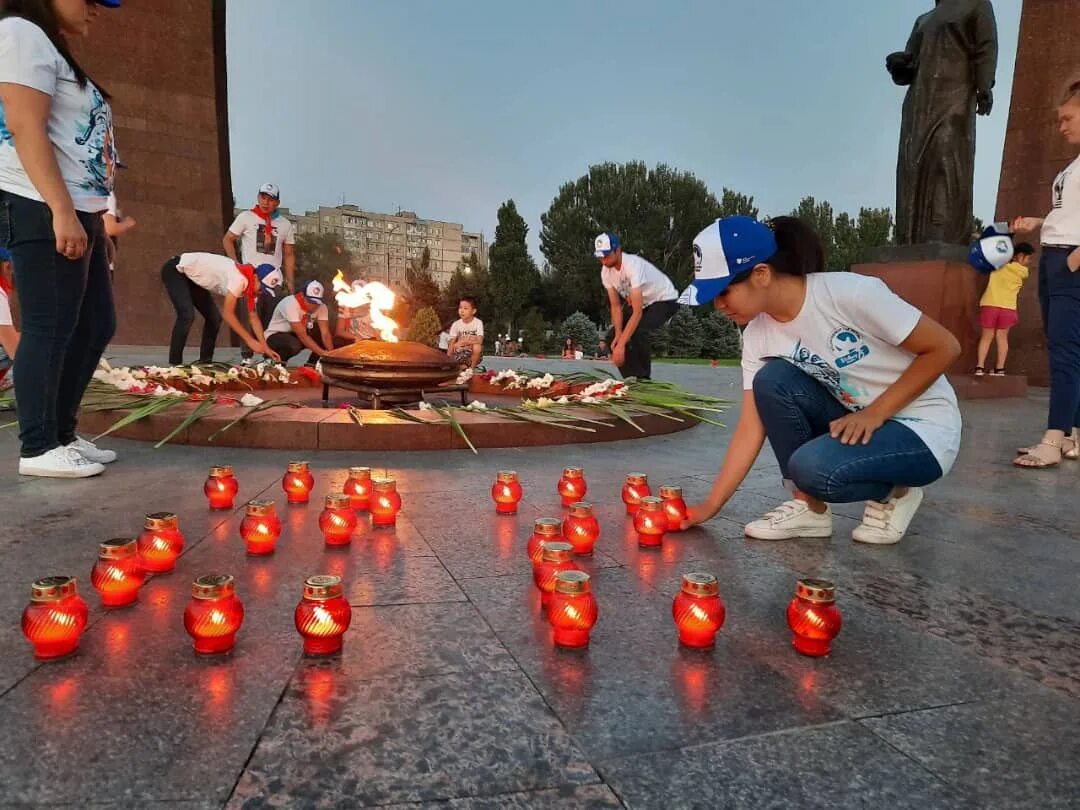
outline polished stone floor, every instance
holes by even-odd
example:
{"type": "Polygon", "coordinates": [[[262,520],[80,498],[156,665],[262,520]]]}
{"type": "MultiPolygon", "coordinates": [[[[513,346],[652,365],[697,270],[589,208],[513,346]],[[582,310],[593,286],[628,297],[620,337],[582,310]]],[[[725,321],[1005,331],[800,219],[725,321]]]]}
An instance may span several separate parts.
{"type": "MultiPolygon", "coordinates": [[[[100,479],[71,482],[17,478],[15,431],[0,430],[0,807],[145,808],[504,808],[1080,808],[1080,531],[1077,504],[1080,463],[1049,471],[1015,471],[1007,462],[1014,446],[1039,434],[1046,400],[1037,393],[1026,400],[966,403],[963,451],[953,475],[931,489],[907,539],[892,548],[865,547],[850,541],[860,506],[840,507],[833,539],[775,542],[747,541],[740,527],[781,499],[775,464],[767,453],[722,515],[702,529],[669,538],[659,551],[639,549],[620,511],[618,492],[625,472],[645,470],[654,484],[679,483],[694,498],[705,494],[731,432],[705,425],[670,437],[583,447],[443,453],[315,454],[316,494],[341,485],[347,465],[364,464],[396,475],[405,507],[395,531],[360,530],[345,552],[326,551],[316,525],[320,504],[286,508],[279,483],[288,453],[110,443],[122,456],[100,479]],[[589,562],[601,615],[587,652],[553,648],[523,547],[533,517],[560,514],[554,484],[566,464],[582,464],[603,523],[598,553],[589,562]],[[175,573],[148,581],[135,608],[105,613],[87,583],[99,540],[138,532],[145,512],[177,511],[188,543],[175,573]],[[50,574],[77,574],[92,611],[79,654],[61,662],[37,664],[18,628],[32,579],[50,574]],[[180,619],[195,575],[233,573],[248,614],[233,655],[209,660],[194,656],[180,619]],[[355,617],[340,658],[306,661],[291,616],[304,578],[317,572],[343,576],[355,617]],[[234,464],[244,498],[276,497],[285,527],[277,552],[268,559],[246,558],[237,531],[240,514],[209,513],[200,489],[209,464],[234,464]],[[830,658],[809,660],[794,653],[783,614],[798,576],[834,579],[845,624],[830,658]],[[678,647],[669,608],[681,574],[694,569],[717,574],[728,617],[715,650],[700,653],[678,647]],[[527,493],[518,517],[495,517],[487,491],[497,468],[518,469],[527,493]]],[[[738,370],[658,364],[656,375],[719,396],[739,396],[738,370]]]]}

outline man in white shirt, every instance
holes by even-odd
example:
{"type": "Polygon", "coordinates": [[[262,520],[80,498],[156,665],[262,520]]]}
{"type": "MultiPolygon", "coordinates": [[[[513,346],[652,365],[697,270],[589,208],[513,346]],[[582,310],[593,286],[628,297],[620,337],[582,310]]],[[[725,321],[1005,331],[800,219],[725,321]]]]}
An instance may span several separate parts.
{"type": "Polygon", "coordinates": [[[624,378],[651,379],[651,333],[669,320],[678,309],[678,294],[671,280],[655,266],[640,256],[623,252],[619,238],[609,231],[596,236],[594,255],[600,260],[602,285],[608,292],[613,328],[611,347],[612,360],[624,378]],[[628,308],[629,315],[624,321],[624,307],[628,308]]]}
{"type": "Polygon", "coordinates": [[[318,358],[334,348],[334,341],[329,326],[329,311],[323,300],[324,288],[320,282],[313,280],[308,282],[294,295],[289,295],[279,302],[273,313],[266,331],[268,345],[281,356],[282,362],[286,362],[306,348],[312,352],[306,364],[314,366],[318,358]]]}

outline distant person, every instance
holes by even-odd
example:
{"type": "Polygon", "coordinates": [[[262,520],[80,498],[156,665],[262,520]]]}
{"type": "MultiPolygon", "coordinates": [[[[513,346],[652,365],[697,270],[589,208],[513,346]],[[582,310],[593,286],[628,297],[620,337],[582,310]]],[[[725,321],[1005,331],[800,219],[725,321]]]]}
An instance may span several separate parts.
{"type": "Polygon", "coordinates": [[[452,324],[449,330],[450,339],[447,348],[447,354],[459,364],[469,367],[477,367],[482,359],[482,348],[484,332],[483,321],[477,317],[477,309],[475,299],[468,297],[460,298],[458,310],[459,319],[452,324]]]}
{"type": "Polygon", "coordinates": [[[564,342],[562,353],[562,359],[575,359],[575,347],[572,338],[567,337],[564,342]]]}
{"type": "Polygon", "coordinates": [[[610,350],[605,339],[601,339],[598,343],[595,359],[600,360],[605,360],[610,359],[610,350]]]}
{"type": "Polygon", "coordinates": [[[183,364],[183,353],[197,310],[204,320],[198,363],[212,363],[222,317],[237,336],[253,350],[275,360],[280,358],[267,344],[261,324],[257,318],[241,320],[237,315],[237,301],[243,301],[242,311],[254,312],[259,282],[251,265],[239,265],[228,257],[210,253],[190,252],[170,259],[161,267],[161,279],[176,315],[169,346],[169,364],[178,365],[183,364]],[[211,294],[224,296],[223,312],[219,310],[211,294]]]}
{"type": "MultiPolygon", "coordinates": [[[[85,37],[103,5],[118,7],[119,0],[100,0],[96,3],[67,0],[4,0],[0,14],[0,206],[3,212],[2,244],[12,253],[20,306],[22,332],[13,373],[19,397],[20,476],[82,478],[100,474],[116,454],[76,435],[79,405],[99,361],[116,330],[116,316],[108,265],[108,250],[102,215],[113,187],[118,158],[109,94],[90,78],[72,53],[76,41],[85,37]]],[[[111,59],[98,44],[96,62],[111,59]]],[[[89,58],[93,42],[78,50],[89,58]]]]}
{"type": "Polygon", "coordinates": [[[278,303],[267,330],[267,344],[280,355],[282,362],[287,362],[306,348],[311,351],[306,365],[314,366],[319,358],[334,348],[334,340],[329,328],[329,311],[323,300],[324,286],[317,280],[307,282],[296,294],[287,296],[278,303]]]}
{"type": "Polygon", "coordinates": [[[0,248],[0,392],[6,391],[14,387],[10,372],[15,361],[20,336],[14,324],[10,306],[10,298],[14,288],[14,273],[11,255],[6,248],[0,248]]]}
{"type": "Polygon", "coordinates": [[[501,356],[503,344],[501,338],[497,337],[494,343],[494,348],[495,356],[501,356]]]}
{"type": "Polygon", "coordinates": [[[1018,295],[1028,275],[1035,249],[1026,241],[1015,245],[1013,260],[990,274],[986,289],[980,301],[979,312],[981,330],[975,376],[982,376],[987,373],[985,366],[991,343],[996,342],[997,355],[995,368],[990,372],[991,376],[1004,376],[1009,347],[1009,332],[1019,321],[1017,310],[1018,295]]]}
{"type": "Polygon", "coordinates": [[[107,243],[109,254],[109,268],[111,277],[115,270],[115,263],[119,247],[119,238],[129,232],[136,227],[136,221],[132,216],[121,216],[115,192],[109,195],[106,209],[103,219],[105,232],[108,238],[107,243]]]}
{"type": "Polygon", "coordinates": [[[651,334],[669,320],[678,309],[676,289],[669,278],[652,264],[640,256],[623,252],[618,237],[609,231],[596,236],[594,255],[600,260],[602,285],[607,290],[613,323],[611,351],[613,361],[624,378],[651,379],[651,334]],[[627,314],[624,322],[624,306],[627,314]]]}
{"type": "MultiPolygon", "coordinates": [[[[243,263],[258,267],[267,264],[284,273],[284,294],[292,293],[295,288],[295,243],[296,235],[294,225],[278,211],[280,204],[280,190],[276,184],[267,183],[259,188],[256,205],[249,210],[241,212],[230,226],[223,238],[224,253],[235,260],[240,258],[237,253],[237,243],[239,239],[243,263]]],[[[273,300],[257,309],[264,327],[268,325],[269,319],[278,303],[278,295],[273,300]]],[[[241,351],[242,358],[249,362],[252,355],[250,347],[244,346],[241,351]]]]}

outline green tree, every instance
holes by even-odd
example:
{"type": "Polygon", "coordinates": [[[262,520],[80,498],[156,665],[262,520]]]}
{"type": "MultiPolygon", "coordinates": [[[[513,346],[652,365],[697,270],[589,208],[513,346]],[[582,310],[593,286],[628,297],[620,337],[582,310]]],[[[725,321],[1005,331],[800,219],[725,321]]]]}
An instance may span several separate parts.
{"type": "Polygon", "coordinates": [[[653,331],[651,339],[651,343],[654,355],[661,357],[666,357],[673,356],[672,349],[672,340],[669,322],[653,331]]]}
{"type": "Polygon", "coordinates": [[[433,307],[428,306],[420,309],[416,314],[409,327],[406,338],[408,340],[418,342],[430,346],[435,345],[442,328],[437,313],[433,307]]]}
{"type": "MultiPolygon", "coordinates": [[[[722,214],[722,206],[697,177],[661,164],[650,170],[642,161],[621,164],[605,163],[591,166],[587,174],[563,185],[541,220],[540,247],[551,269],[552,309],[545,312],[549,318],[563,317],[577,310],[600,322],[608,322],[607,298],[599,282],[599,266],[593,254],[593,240],[598,233],[607,229],[618,234],[626,251],[640,254],[671,276],[678,287],[688,282],[692,272],[692,240],[703,227],[722,214]]],[[[751,199],[730,191],[727,203],[734,209],[754,208],[751,199]]]]}
{"type": "MultiPolygon", "coordinates": [[[[437,312],[443,324],[450,323],[458,318],[457,312],[459,303],[462,297],[470,297],[476,300],[481,320],[495,324],[488,309],[491,298],[490,289],[490,277],[488,271],[480,265],[474,256],[470,256],[471,261],[462,261],[455,270],[441,294],[437,312]]],[[[495,332],[495,329],[485,330],[495,332]]]]}
{"type": "Polygon", "coordinates": [[[851,265],[867,260],[870,250],[891,243],[893,222],[890,208],[861,208],[856,219],[847,213],[834,214],[833,207],[826,201],[819,202],[812,196],[804,197],[791,215],[798,218],[814,229],[822,241],[825,253],[826,270],[849,270],[851,265]]]}
{"type": "Polygon", "coordinates": [[[430,271],[430,254],[429,249],[425,247],[419,262],[410,261],[405,273],[406,293],[415,312],[428,307],[437,307],[441,299],[441,292],[430,271]]]}
{"type": "Polygon", "coordinates": [[[354,258],[335,233],[321,233],[319,234],[301,234],[297,236],[295,248],[297,268],[297,279],[317,279],[329,288],[333,278],[339,270],[348,278],[354,258]]]}
{"type": "Polygon", "coordinates": [[[734,191],[725,187],[722,191],[720,202],[720,211],[718,215],[722,217],[741,215],[759,218],[759,210],[754,203],[754,198],[734,191]]]}
{"type": "Polygon", "coordinates": [[[701,353],[702,357],[713,359],[731,359],[740,357],[742,344],[741,334],[735,323],[721,313],[715,311],[711,311],[700,320],[703,331],[703,339],[701,353]]]}
{"type": "Polygon", "coordinates": [[[498,210],[495,238],[489,252],[490,291],[491,297],[488,307],[495,330],[515,333],[515,325],[528,306],[532,295],[539,288],[540,280],[539,273],[535,263],[528,251],[526,240],[528,228],[512,199],[506,201],[498,210]]]}
{"type": "Polygon", "coordinates": [[[669,351],[671,356],[678,357],[695,358],[701,355],[703,343],[705,336],[705,330],[700,319],[694,315],[692,308],[684,306],[680,308],[667,324],[670,337],[670,344],[669,351]]]}
{"type": "Polygon", "coordinates": [[[560,350],[567,337],[571,338],[576,347],[587,355],[595,354],[598,342],[598,326],[582,312],[574,312],[564,320],[559,331],[559,340],[560,350]]]}
{"type": "Polygon", "coordinates": [[[531,354],[544,353],[548,326],[540,310],[533,307],[521,318],[519,323],[523,338],[523,350],[531,354]]]}

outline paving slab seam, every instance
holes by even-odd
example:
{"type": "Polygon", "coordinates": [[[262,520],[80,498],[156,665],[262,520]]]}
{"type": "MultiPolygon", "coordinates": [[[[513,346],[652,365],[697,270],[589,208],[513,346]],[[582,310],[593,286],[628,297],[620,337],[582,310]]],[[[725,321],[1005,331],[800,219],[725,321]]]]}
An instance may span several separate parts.
{"type": "Polygon", "coordinates": [[[984,703],[987,702],[987,698],[972,698],[974,699],[956,701],[915,708],[906,708],[869,714],[852,715],[849,719],[854,722],[860,722],[864,720],[869,720],[892,717],[926,711],[931,711],[960,706],[984,703]]]}
{"type": "Polygon", "coordinates": [[[287,692],[303,661],[299,660],[293,670],[292,673],[286,680],[273,706],[267,715],[265,721],[252,744],[247,757],[238,772],[234,783],[227,796],[220,806],[224,809],[233,797],[257,750],[260,742],[271,724],[275,713],[282,703],[287,692]]]}

